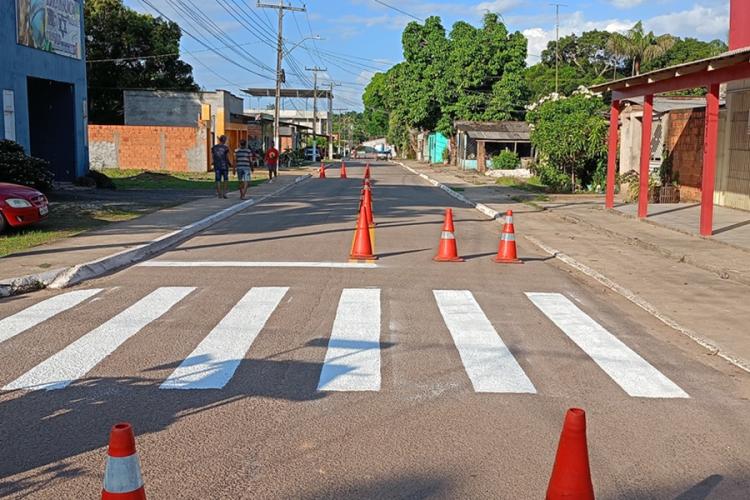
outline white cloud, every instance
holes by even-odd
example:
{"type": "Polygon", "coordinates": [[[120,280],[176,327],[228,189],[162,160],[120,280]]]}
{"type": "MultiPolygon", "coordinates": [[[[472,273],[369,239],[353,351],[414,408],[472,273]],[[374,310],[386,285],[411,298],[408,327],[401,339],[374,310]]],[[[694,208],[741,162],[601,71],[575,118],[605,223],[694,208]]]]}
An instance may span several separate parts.
{"type": "Polygon", "coordinates": [[[679,12],[670,13],[654,17],[643,22],[646,28],[658,34],[669,33],[681,36],[688,36],[702,38],[708,37],[726,39],[729,27],[729,8],[728,2],[720,7],[706,7],[695,5],[692,9],[679,12]]]}
{"type": "Polygon", "coordinates": [[[632,8],[641,4],[646,0],[611,0],[612,5],[617,8],[624,9],[632,8]]]}
{"type": "Polygon", "coordinates": [[[475,6],[473,9],[483,15],[486,11],[492,12],[503,13],[514,8],[519,6],[522,2],[518,0],[496,0],[492,1],[488,1],[482,2],[475,6]]]}

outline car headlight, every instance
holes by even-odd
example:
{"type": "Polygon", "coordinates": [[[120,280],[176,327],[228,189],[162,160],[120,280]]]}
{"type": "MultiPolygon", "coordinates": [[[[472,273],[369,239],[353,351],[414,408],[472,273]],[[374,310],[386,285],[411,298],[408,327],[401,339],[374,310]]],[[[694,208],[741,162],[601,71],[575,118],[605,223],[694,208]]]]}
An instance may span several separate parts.
{"type": "Polygon", "coordinates": [[[6,199],[5,202],[10,206],[14,208],[25,208],[32,207],[32,204],[28,201],[24,199],[16,198],[9,198],[11,199],[6,199]]]}

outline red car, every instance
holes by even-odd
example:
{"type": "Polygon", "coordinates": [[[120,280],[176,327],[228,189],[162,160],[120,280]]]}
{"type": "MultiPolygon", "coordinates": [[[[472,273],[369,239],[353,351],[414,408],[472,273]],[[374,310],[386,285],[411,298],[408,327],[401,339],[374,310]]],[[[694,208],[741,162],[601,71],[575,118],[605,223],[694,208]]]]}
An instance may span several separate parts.
{"type": "Polygon", "coordinates": [[[29,187],[8,183],[0,183],[0,233],[8,226],[15,227],[19,227],[38,222],[46,217],[49,212],[48,200],[42,193],[35,189],[29,187]]]}

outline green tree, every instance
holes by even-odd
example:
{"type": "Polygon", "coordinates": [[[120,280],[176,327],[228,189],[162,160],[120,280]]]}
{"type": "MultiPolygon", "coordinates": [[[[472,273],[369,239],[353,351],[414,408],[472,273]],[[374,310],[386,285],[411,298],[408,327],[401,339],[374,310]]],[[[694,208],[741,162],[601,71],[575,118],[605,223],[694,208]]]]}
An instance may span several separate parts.
{"type": "Polygon", "coordinates": [[[716,56],[728,50],[727,44],[720,40],[715,40],[706,42],[690,37],[682,39],[676,37],[674,45],[661,55],[643,64],[643,71],[649,71],[654,70],[716,56]]]}
{"type": "Polygon", "coordinates": [[[181,32],[178,24],[137,12],[124,6],[122,0],[85,0],[84,5],[85,27],[87,39],[87,66],[89,118],[93,123],[123,123],[123,89],[149,88],[154,89],[199,90],[192,77],[192,67],[178,58],[181,32]]]}
{"type": "Polygon", "coordinates": [[[569,97],[562,96],[542,98],[539,102],[531,105],[527,114],[527,120],[532,125],[531,142],[540,153],[541,173],[549,178],[558,179],[564,172],[572,181],[569,185],[574,185],[579,182],[583,184],[589,182],[598,168],[606,162],[607,152],[606,140],[608,125],[604,117],[605,106],[601,97],[581,88],[569,97]],[[548,173],[545,169],[551,169],[548,173]]]}
{"type": "Polygon", "coordinates": [[[388,132],[388,125],[389,115],[386,107],[387,81],[387,75],[384,73],[376,73],[371,80],[365,89],[362,98],[365,107],[362,118],[364,130],[367,136],[372,137],[385,137],[388,132]]]}
{"type": "Polygon", "coordinates": [[[608,49],[613,53],[629,59],[632,63],[632,75],[638,75],[641,71],[641,66],[663,55],[675,45],[675,38],[671,35],[666,34],[657,36],[651,31],[647,33],[645,32],[641,21],[639,21],[625,34],[614,33],[607,42],[608,49]]]}

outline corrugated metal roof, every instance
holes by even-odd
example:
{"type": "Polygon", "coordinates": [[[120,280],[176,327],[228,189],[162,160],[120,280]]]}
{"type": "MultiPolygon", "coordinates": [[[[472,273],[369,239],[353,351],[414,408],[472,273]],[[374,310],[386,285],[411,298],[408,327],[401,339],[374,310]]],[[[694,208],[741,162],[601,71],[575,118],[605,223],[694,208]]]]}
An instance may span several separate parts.
{"type": "Polygon", "coordinates": [[[517,141],[529,141],[530,135],[530,130],[527,122],[518,121],[484,122],[466,121],[456,121],[454,124],[456,130],[464,132],[472,139],[487,140],[506,141],[510,142],[517,141]]]}

